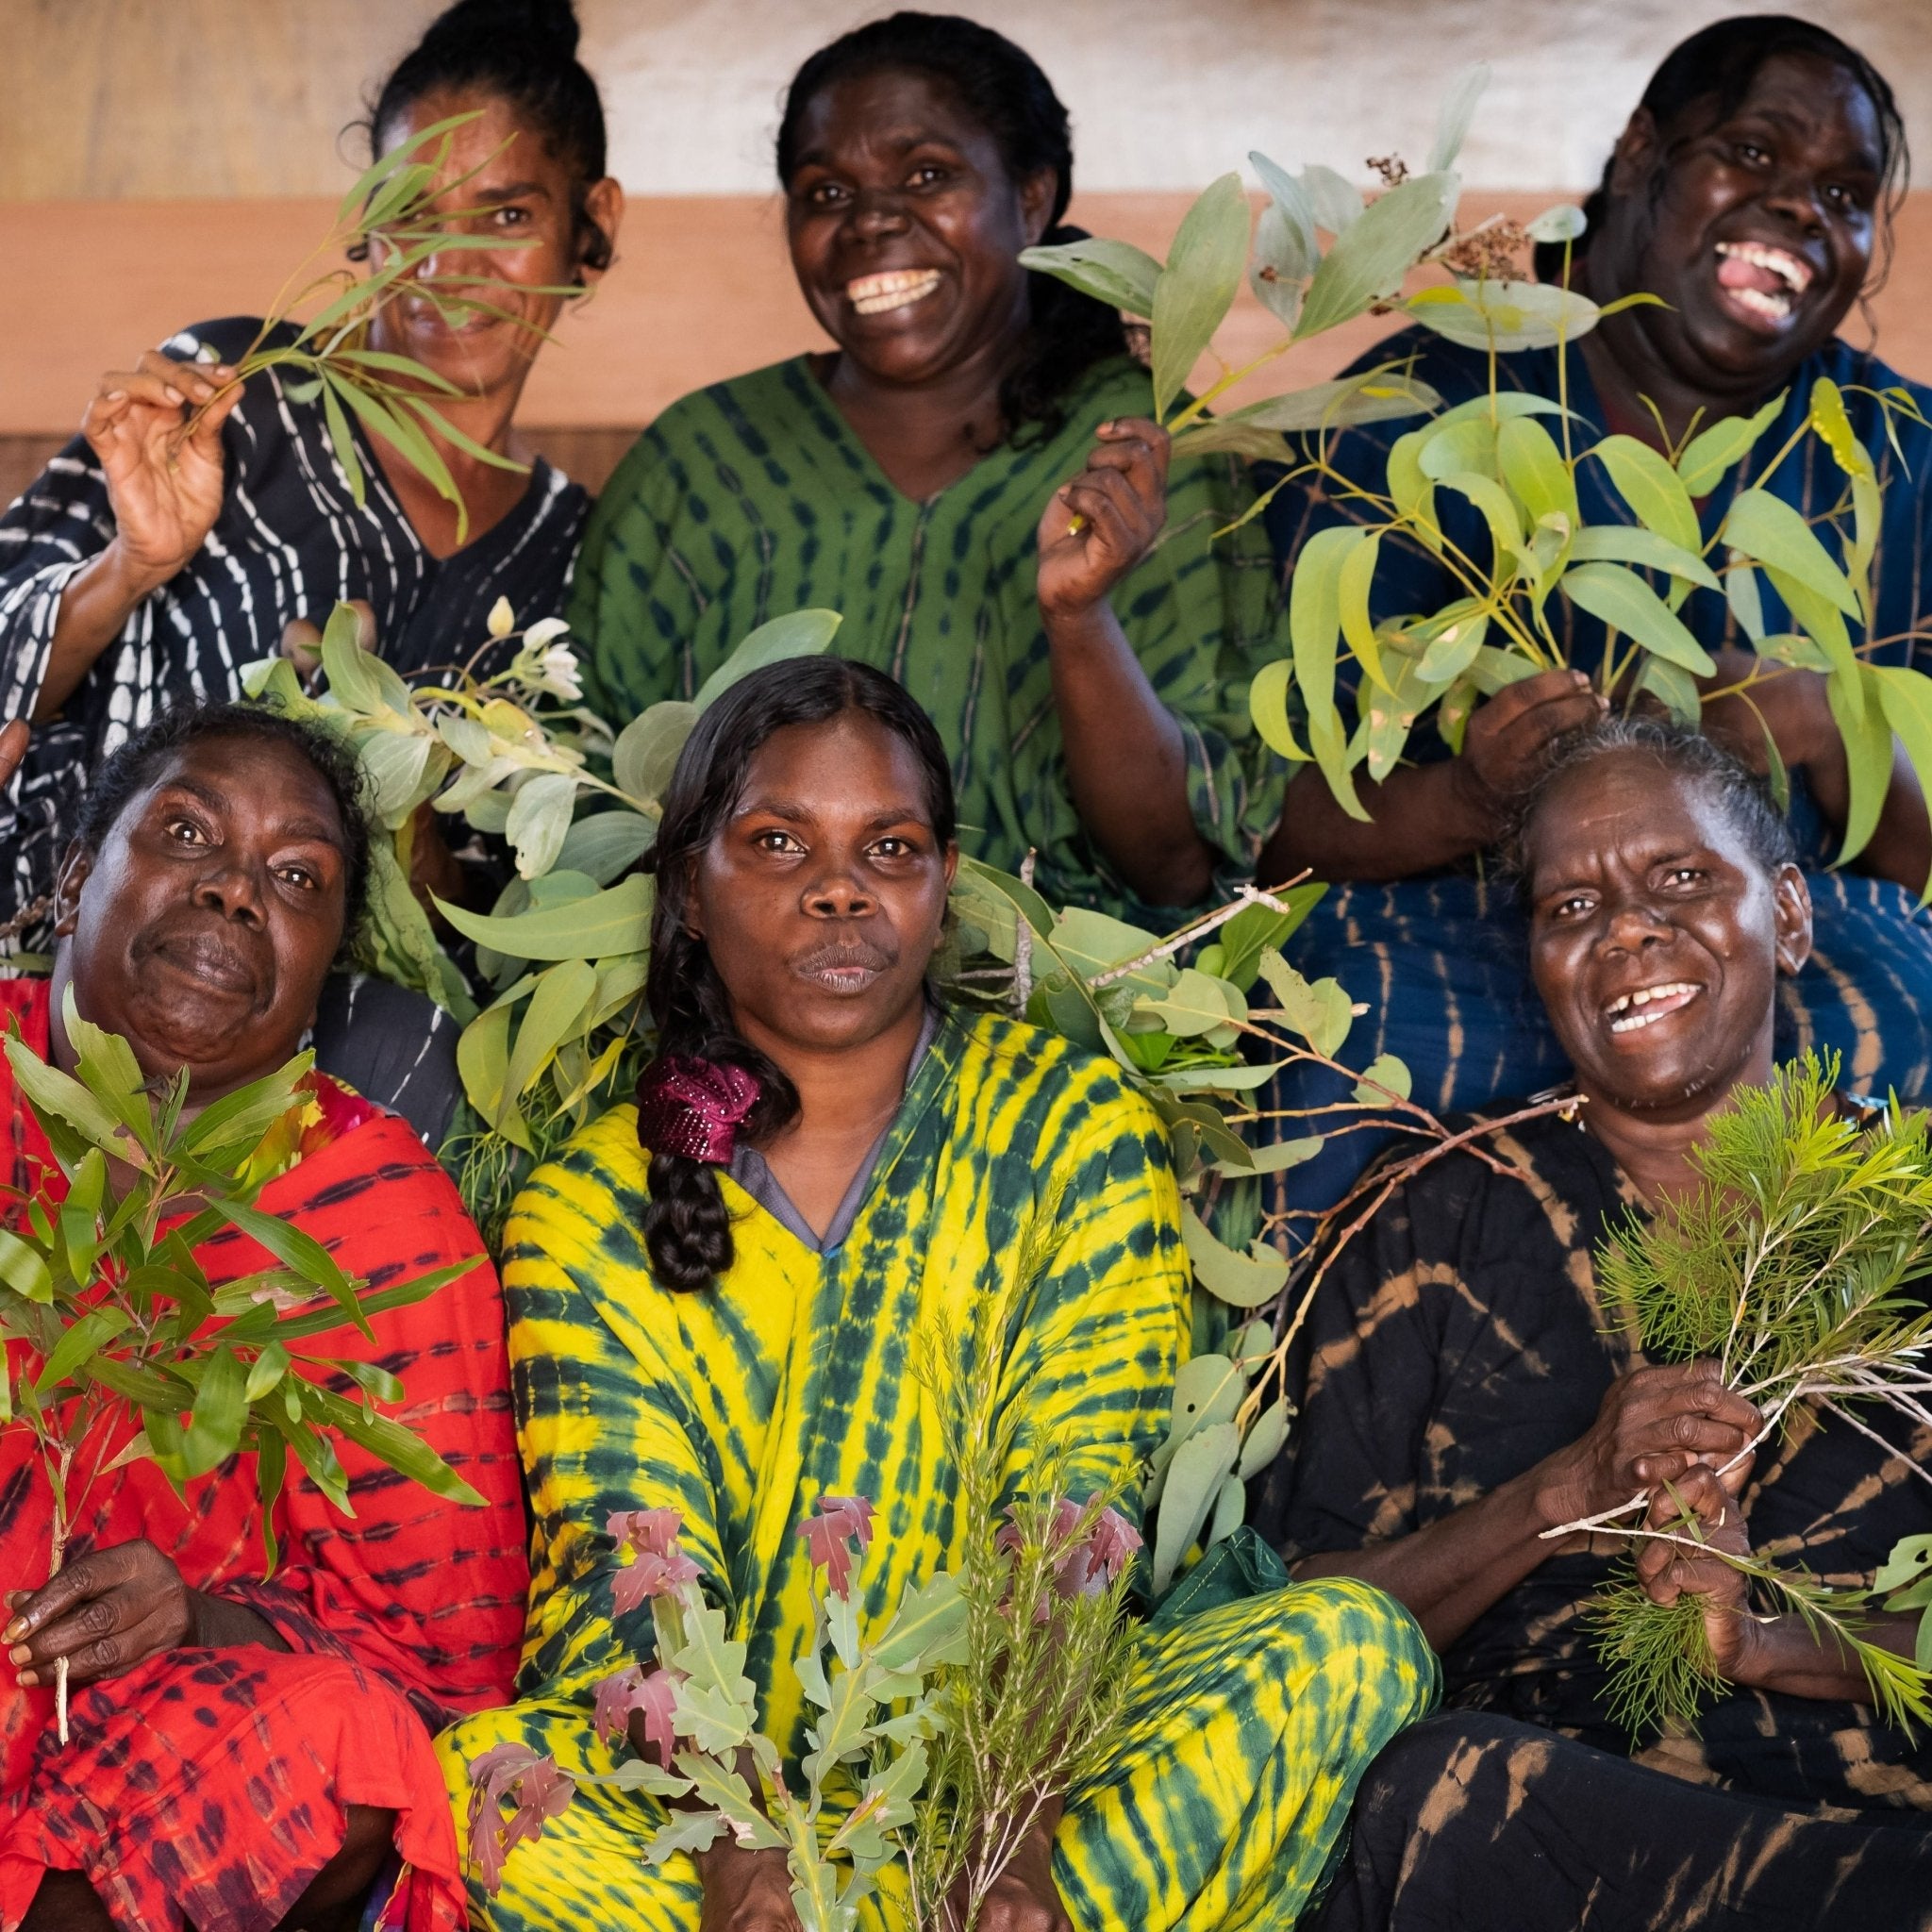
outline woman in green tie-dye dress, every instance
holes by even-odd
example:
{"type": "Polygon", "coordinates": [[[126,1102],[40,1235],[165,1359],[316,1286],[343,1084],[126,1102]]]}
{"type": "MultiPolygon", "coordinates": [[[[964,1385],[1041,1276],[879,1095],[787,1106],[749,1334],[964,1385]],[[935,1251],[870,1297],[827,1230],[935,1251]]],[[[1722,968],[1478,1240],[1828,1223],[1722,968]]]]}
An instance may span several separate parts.
{"type": "MultiPolygon", "coordinates": [[[[809,1552],[795,1531],[823,1496],[865,1494],[878,1511],[860,1619],[867,1625],[959,1556],[965,1531],[939,1424],[955,1391],[918,1377],[929,1337],[991,1337],[1002,1405],[1039,1441],[1068,1438],[1078,1446],[1070,1494],[1134,1474],[1159,1440],[1171,1402],[1187,1283],[1176,1194],[1158,1118],[1107,1063],[1009,1019],[938,1010],[924,990],[956,853],[947,762],[932,724],[898,687],[870,668],[829,658],[757,672],[707,710],[673,777],[662,824],[649,992],[664,1053],[640,1084],[640,1105],[608,1114],[535,1175],[510,1222],[505,1272],[522,1445],[535,1513],[532,1601],[514,1707],[461,1724],[440,1742],[458,1813],[470,1809],[469,1766],[499,1743],[525,1743],[570,1774],[607,1773],[645,1742],[641,1712],[615,1746],[594,1731],[597,1685],[650,1656],[649,1610],[617,1608],[614,1511],[675,1509],[686,1549],[746,1652],[763,1722],[795,1777],[807,1716],[791,1664],[813,1630],[809,1552]],[[974,1324],[988,1297],[1011,1298],[1009,1320],[974,1324]]],[[[1434,1696],[1435,1664],[1411,1618],[1374,1589],[1350,1581],[1290,1586],[1141,1638],[1123,1750],[1014,1860],[990,1924],[1159,1932],[1289,1926],[1324,1874],[1363,1767],[1434,1696]]],[[[793,1924],[781,1854],[714,1848],[647,1865],[643,1850],[667,1816],[655,1799],[581,1783],[565,1811],[508,1852],[497,1890],[472,1882],[475,1922],[491,1927],[619,1926],[651,1932],[793,1924]]],[[[865,1907],[868,1932],[906,1922],[890,1890],[865,1907]]]]}
{"type": "Polygon", "coordinates": [[[746,634],[770,619],[813,606],[843,613],[837,649],[900,680],[936,721],[951,760],[967,854],[1013,873],[1036,852],[1039,888],[1058,904],[1090,906],[1160,929],[1244,876],[1278,821],[1285,769],[1254,734],[1246,700],[1252,675],[1286,649],[1275,634],[1281,599],[1258,519],[1229,531],[1256,501],[1244,466],[1224,456],[1168,460],[1147,372],[1129,356],[1119,313],[1017,263],[1026,243],[1054,239],[1073,184],[1066,112],[1035,62],[1001,36],[963,20],[904,13],[859,29],[811,57],[791,86],[777,145],[792,263],[805,299],[836,344],[685,396],[652,425],[611,477],[588,527],[570,608],[593,705],[620,724],[660,699],[690,698],[746,634]]]}

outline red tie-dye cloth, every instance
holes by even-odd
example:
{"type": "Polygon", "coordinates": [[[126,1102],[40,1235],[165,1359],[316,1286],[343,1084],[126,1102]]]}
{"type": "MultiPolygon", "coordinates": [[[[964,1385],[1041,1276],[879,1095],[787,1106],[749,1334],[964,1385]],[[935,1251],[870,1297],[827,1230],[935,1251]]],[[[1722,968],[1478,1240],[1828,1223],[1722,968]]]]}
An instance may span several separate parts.
{"type": "MultiPolygon", "coordinates": [[[[500,1296],[494,1271],[483,1261],[425,1302],[374,1317],[374,1344],[347,1326],[310,1344],[320,1354],[379,1362],[403,1381],[407,1399],[397,1411],[489,1500],[481,1510],[441,1500],[342,1442],[356,1518],[341,1518],[292,1463],[275,1514],[282,1561],[266,1583],[253,1459],[242,1457],[190,1485],[185,1507],[151,1463],[138,1462],[96,1483],[75,1549],[146,1537],[173,1557],[189,1585],[254,1608],[291,1648],[180,1649],[73,1693],[70,1746],[55,1740],[51,1690],[24,1690],[0,1667],[0,1929],[17,1927],[47,1868],[82,1871],[124,1932],[267,1932],[342,1844],[348,1805],[391,1808],[404,1874],[384,1923],[431,1932],[464,1924],[458,1847],[429,1738],[445,1721],[506,1700],[521,1639],[527,1569],[500,1296]]],[[[381,1286],[483,1251],[452,1183],[401,1121],[322,1081],[323,1120],[305,1139],[301,1160],[262,1191],[258,1204],[313,1233],[349,1273],[381,1286]]],[[[0,1590],[34,1588],[47,1578],[51,1499],[22,1431],[0,1432],[0,1590]]],[[[27,1190],[53,1162],[0,1055],[0,1183],[27,1190]]],[[[0,1029],[17,1020],[27,1044],[47,1052],[49,1002],[45,982],[0,982],[0,1029]]],[[[199,1251],[217,1282],[270,1264],[260,1248],[230,1229],[199,1251]]]]}

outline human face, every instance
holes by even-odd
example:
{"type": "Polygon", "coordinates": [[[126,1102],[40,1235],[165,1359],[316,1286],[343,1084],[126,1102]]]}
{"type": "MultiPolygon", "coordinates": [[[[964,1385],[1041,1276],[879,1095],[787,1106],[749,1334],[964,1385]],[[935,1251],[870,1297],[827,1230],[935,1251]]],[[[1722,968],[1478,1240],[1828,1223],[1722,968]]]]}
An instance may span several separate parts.
{"type": "Polygon", "coordinates": [[[71,850],[58,888],[56,1003],[71,983],[81,1017],[127,1038],[145,1074],[159,1077],[189,1070],[193,1101],[202,1104],[275,1071],[294,1054],[343,936],[347,872],[344,832],[332,791],[296,748],[240,738],[204,741],[188,746],[123,810],[97,853],[71,850]]]}
{"type": "Polygon", "coordinates": [[[1769,1077],[1776,977],[1798,970],[1809,953],[1811,908],[1800,872],[1790,865],[1767,874],[1703,782],[1666,772],[1648,753],[1630,750],[1607,754],[1557,782],[1538,810],[1526,841],[1533,978],[1584,1092],[1626,1111],[1704,1111],[1719,1104],[1738,1080],[1769,1077]]]}
{"type": "Polygon", "coordinates": [[[1026,325],[1026,275],[1016,257],[1045,231],[1055,185],[1050,170],[1015,183],[991,136],[967,115],[946,88],[919,74],[886,72],[832,84],[811,100],[804,112],[798,160],[787,188],[789,242],[799,285],[815,316],[848,357],[877,380],[910,387],[947,375],[976,356],[1002,362],[1026,325]]]}
{"type": "Polygon", "coordinates": [[[725,988],[739,1031],[784,1065],[788,1053],[851,1050],[889,1034],[920,1008],[925,974],[941,937],[957,852],[937,841],[927,810],[922,769],[906,742],[869,714],[850,710],[824,723],[790,726],[774,733],[754,758],[741,796],[695,865],[691,920],[725,988]]]}
{"type": "Polygon", "coordinates": [[[1589,259],[1592,289],[1600,300],[1635,291],[1656,293],[1668,308],[1643,307],[1612,321],[1641,331],[1681,381],[1706,392],[1766,391],[1831,336],[1863,288],[1871,266],[1881,182],[1881,134],[1874,103],[1853,76],[1837,64],[1808,56],[1780,56],[1765,62],[1737,111],[1720,122],[1693,106],[1681,127],[1659,130],[1641,108],[1620,142],[1611,179],[1611,213],[1589,259]]]}
{"type": "MultiPolygon", "coordinates": [[[[384,151],[390,153],[438,122],[461,113],[477,116],[453,130],[444,178],[454,184],[432,204],[439,215],[465,214],[455,225],[452,245],[426,258],[413,272],[410,290],[382,308],[375,332],[383,349],[412,357],[471,395],[491,394],[520,384],[566,297],[555,291],[595,275],[582,267],[572,203],[573,175],[510,102],[496,94],[460,91],[427,93],[380,131],[384,151]],[[465,249],[459,244],[462,233],[515,238],[523,246],[465,249]],[[450,277],[487,276],[491,286],[478,287],[450,277]],[[466,297],[485,306],[466,310],[450,307],[466,297]]],[[[587,191],[588,212],[608,236],[614,237],[623,199],[616,181],[605,179],[587,191]]],[[[437,143],[428,144],[423,158],[433,158],[437,143]]]]}

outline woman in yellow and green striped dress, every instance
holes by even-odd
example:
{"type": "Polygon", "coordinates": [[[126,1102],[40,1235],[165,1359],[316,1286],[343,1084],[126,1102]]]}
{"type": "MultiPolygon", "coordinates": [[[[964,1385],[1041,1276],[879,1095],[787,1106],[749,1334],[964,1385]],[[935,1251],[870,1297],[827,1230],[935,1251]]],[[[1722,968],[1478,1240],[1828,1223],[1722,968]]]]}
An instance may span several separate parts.
{"type": "MultiPolygon", "coordinates": [[[[660,839],[650,994],[664,1051],[628,1107],[597,1123],[534,1177],[510,1222],[506,1269],[521,1438],[536,1516],[531,1608],[515,1706],[462,1724],[441,1741],[455,1805],[469,1809],[471,1762],[509,1740],[547,1753],[565,1774],[608,1774],[628,1753],[594,1733],[595,1687],[650,1653],[649,1608],[616,1608],[613,1511],[675,1508],[686,1550],[744,1641],[765,1727],[795,1768],[807,1717],[791,1665],[812,1631],[809,1552],[794,1531],[822,1496],[866,1494],[878,1507],[861,1620],[875,1619],[959,1555],[964,1534],[940,1426],[952,1391],[917,1374],[929,1335],[970,1336],[985,1297],[1016,1297],[998,1346],[1000,1403],[1035,1433],[1079,1445],[1070,1492],[1129,1474],[1158,1442],[1170,1403],[1188,1283],[1175,1191],[1158,1119],[1106,1063],[1003,1017],[939,1012],[924,991],[955,858],[944,751],[925,715],[883,674],[830,658],[774,666],[741,682],[706,712],[673,777],[660,839]]],[[[1433,1697],[1436,1666],[1411,1618],[1373,1588],[1340,1581],[1290,1587],[1142,1639],[1125,1748],[1015,1859],[981,1922],[989,1931],[1287,1927],[1324,1874],[1361,1770],[1433,1697]]],[[[782,1855],[717,1845],[651,1866],[642,1854],[666,1815],[654,1798],[582,1784],[566,1810],[510,1851],[494,1892],[472,1878],[478,1924],[774,1932],[795,1926],[782,1855]]],[[[869,1928],[905,1923],[890,1890],[863,1907],[869,1928]]]]}

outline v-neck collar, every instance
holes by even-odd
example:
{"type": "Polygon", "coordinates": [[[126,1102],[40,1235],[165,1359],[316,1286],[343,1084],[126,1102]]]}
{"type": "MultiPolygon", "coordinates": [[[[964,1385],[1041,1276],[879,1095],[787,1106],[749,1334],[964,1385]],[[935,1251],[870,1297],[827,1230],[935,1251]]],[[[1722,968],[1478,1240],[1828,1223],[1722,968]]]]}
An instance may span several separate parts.
{"type": "Polygon", "coordinates": [[[915,1052],[906,1091],[893,1115],[855,1176],[821,1241],[755,1150],[745,1149],[752,1160],[735,1160],[724,1176],[751,1205],[773,1220],[799,1246],[822,1260],[839,1253],[901,1156],[913,1131],[950,1079],[959,1058],[964,1034],[959,1023],[948,1009],[933,1008],[915,1052]]]}

